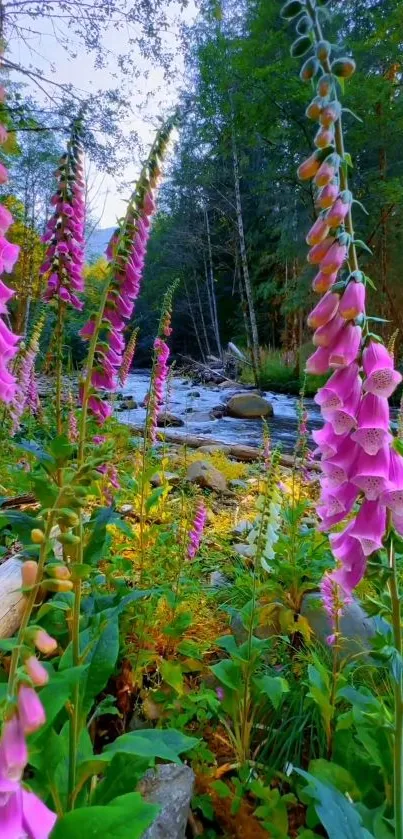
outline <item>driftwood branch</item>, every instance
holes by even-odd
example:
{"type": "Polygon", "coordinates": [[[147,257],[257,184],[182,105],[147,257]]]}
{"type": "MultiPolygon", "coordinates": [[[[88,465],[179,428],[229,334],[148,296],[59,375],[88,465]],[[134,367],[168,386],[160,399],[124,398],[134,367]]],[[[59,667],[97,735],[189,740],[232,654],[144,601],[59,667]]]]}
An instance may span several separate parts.
{"type": "Polygon", "coordinates": [[[6,638],[12,636],[18,628],[20,624],[24,607],[24,597],[21,591],[22,582],[21,573],[21,561],[16,557],[12,557],[4,562],[0,567],[0,638],[6,638]]]}
{"type": "MultiPolygon", "coordinates": [[[[164,431],[157,431],[157,440],[196,449],[202,446],[221,446],[224,452],[229,456],[240,461],[249,462],[257,461],[262,459],[262,453],[261,449],[246,445],[240,444],[232,445],[216,439],[206,436],[186,435],[164,429],[164,431]]],[[[298,466],[299,460],[290,455],[282,454],[279,459],[280,465],[289,468],[293,468],[295,461],[298,466]]],[[[141,435],[143,434],[143,426],[139,425],[129,425],[130,430],[141,435]]],[[[310,471],[320,471],[320,464],[315,462],[310,462],[309,467],[310,471]]]]}

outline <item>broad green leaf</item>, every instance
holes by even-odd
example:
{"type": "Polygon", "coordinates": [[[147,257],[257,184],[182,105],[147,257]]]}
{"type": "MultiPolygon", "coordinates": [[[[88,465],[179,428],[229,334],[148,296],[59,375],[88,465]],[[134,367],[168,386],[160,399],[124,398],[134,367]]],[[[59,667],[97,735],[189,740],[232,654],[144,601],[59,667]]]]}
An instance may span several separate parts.
{"type": "Polygon", "coordinates": [[[360,793],[354,780],[349,771],[343,767],[335,763],[322,758],[318,758],[310,761],[309,766],[309,772],[315,777],[327,784],[334,787],[344,794],[348,794],[354,801],[360,798],[360,793]]]}
{"type": "Polygon", "coordinates": [[[196,746],[199,741],[197,738],[189,737],[174,729],[144,729],[139,731],[135,731],[118,737],[114,742],[106,746],[103,753],[103,757],[120,752],[147,758],[159,758],[173,762],[180,763],[179,755],[190,750],[196,746]]]}
{"type": "Polygon", "coordinates": [[[309,783],[305,790],[314,800],[315,809],[330,839],[374,839],[373,835],[368,832],[363,826],[361,817],[356,809],[343,794],[333,787],[320,781],[312,775],[300,769],[294,770],[309,783]]]}
{"type": "Polygon", "coordinates": [[[54,438],[49,445],[49,450],[55,459],[56,463],[60,466],[70,459],[76,447],[70,443],[67,436],[64,433],[54,438]]]}
{"type": "Polygon", "coordinates": [[[159,808],[144,801],[139,793],[133,792],[114,799],[109,805],[80,808],[67,814],[57,822],[51,834],[50,839],[78,839],[82,837],[86,839],[100,839],[100,837],[113,837],[113,839],[139,839],[150,825],[159,811],[159,808]]]}
{"type": "Polygon", "coordinates": [[[104,779],[97,785],[94,796],[92,800],[93,805],[100,804],[104,805],[109,803],[118,796],[133,791],[139,781],[143,776],[149,765],[149,759],[141,758],[138,756],[125,753],[116,753],[110,762],[107,766],[104,779]]]}
{"type": "Polygon", "coordinates": [[[179,695],[183,694],[183,677],[181,665],[179,663],[175,663],[171,661],[163,661],[160,666],[161,675],[166,683],[172,687],[179,695]]]}
{"type": "MultiPolygon", "coordinates": [[[[114,612],[112,617],[103,619],[100,626],[92,626],[80,633],[79,639],[80,643],[80,655],[87,667],[80,686],[81,706],[82,713],[89,712],[95,698],[105,686],[115,667],[119,651],[119,628],[117,614],[114,612]]],[[[64,671],[72,665],[72,647],[70,643],[61,659],[59,667],[64,671]]]]}
{"type": "Polygon", "coordinates": [[[287,681],[281,677],[276,677],[265,675],[263,677],[254,680],[254,683],[262,694],[268,697],[274,708],[276,711],[280,707],[284,694],[290,690],[287,681]]]}
{"type": "Polygon", "coordinates": [[[230,659],[226,660],[222,660],[215,665],[211,666],[211,670],[221,683],[232,690],[239,690],[242,686],[242,673],[239,664],[230,659]]]}
{"type": "Polygon", "coordinates": [[[150,512],[153,507],[157,505],[159,501],[165,492],[165,487],[156,487],[147,499],[145,503],[145,509],[146,513],[150,512]]]}

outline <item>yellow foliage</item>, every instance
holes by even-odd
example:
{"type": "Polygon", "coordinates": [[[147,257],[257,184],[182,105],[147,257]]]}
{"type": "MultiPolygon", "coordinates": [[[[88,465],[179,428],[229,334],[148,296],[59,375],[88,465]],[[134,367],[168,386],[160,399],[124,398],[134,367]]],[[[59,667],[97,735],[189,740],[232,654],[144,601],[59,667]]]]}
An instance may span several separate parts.
{"type": "MultiPolygon", "coordinates": [[[[243,479],[247,474],[248,467],[245,463],[229,460],[224,452],[218,451],[210,454],[202,454],[202,459],[208,461],[224,475],[227,480],[236,480],[243,479]]],[[[192,463],[201,459],[201,455],[197,451],[188,456],[188,463],[192,463]]]]}

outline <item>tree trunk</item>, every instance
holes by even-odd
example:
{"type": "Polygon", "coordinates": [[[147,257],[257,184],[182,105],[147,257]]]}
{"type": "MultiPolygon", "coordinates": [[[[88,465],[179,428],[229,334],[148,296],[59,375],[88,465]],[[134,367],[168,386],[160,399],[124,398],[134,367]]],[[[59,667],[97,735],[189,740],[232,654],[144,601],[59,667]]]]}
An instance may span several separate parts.
{"type": "Polygon", "coordinates": [[[240,190],[239,171],[239,166],[234,126],[232,126],[232,148],[234,179],[236,206],[236,211],[239,239],[242,269],[246,298],[248,303],[252,349],[252,362],[255,380],[255,385],[259,385],[260,351],[257,324],[252,291],[248,266],[243,221],[240,190]]]}
{"type": "Polygon", "coordinates": [[[205,321],[203,309],[197,277],[196,271],[194,277],[196,291],[201,322],[205,342],[206,350],[206,354],[211,356],[211,352],[208,335],[205,321]]]}
{"type": "Polygon", "coordinates": [[[210,286],[212,310],[213,325],[219,358],[222,358],[222,351],[218,319],[214,281],[212,251],[210,229],[208,214],[206,206],[204,206],[204,211],[206,227],[208,248],[209,268],[208,276],[210,281],[210,286]]]}
{"type": "Polygon", "coordinates": [[[204,362],[205,360],[205,356],[199,333],[196,322],[190,297],[187,286],[185,278],[183,278],[186,296],[191,317],[193,325],[195,336],[198,344],[201,357],[204,362]]]}
{"type": "MultiPolygon", "coordinates": [[[[252,346],[252,342],[250,325],[250,321],[248,317],[248,308],[243,284],[242,279],[242,274],[239,268],[238,262],[238,258],[236,256],[236,262],[235,271],[238,279],[238,283],[241,302],[241,307],[243,316],[246,339],[247,347],[250,354],[253,359],[252,346]]],[[[255,370],[254,373],[255,376],[255,370]]]]}

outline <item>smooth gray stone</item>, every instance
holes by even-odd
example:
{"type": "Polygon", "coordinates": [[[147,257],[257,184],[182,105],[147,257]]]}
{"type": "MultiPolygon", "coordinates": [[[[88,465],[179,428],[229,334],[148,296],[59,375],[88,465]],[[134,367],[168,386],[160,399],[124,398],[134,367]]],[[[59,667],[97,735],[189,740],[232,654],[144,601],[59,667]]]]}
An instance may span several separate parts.
{"type": "Polygon", "coordinates": [[[138,789],[146,801],[160,805],[160,812],[154,821],[144,833],[142,839],[184,839],[185,835],[191,799],[193,792],[195,777],[191,768],[185,765],[166,764],[157,766],[153,769],[148,770],[138,785],[138,789]]]}

